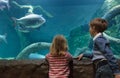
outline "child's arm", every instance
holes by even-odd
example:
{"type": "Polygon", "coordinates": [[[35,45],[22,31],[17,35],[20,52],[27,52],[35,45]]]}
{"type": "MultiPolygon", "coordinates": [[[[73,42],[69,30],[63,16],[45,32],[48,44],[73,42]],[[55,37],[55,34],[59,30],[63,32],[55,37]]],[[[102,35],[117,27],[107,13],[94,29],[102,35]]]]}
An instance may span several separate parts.
{"type": "Polygon", "coordinates": [[[69,64],[70,70],[70,78],[73,78],[73,60],[70,60],[69,64]]]}
{"type": "Polygon", "coordinates": [[[115,77],[116,78],[120,78],[120,74],[116,74],[115,77]]]}
{"type": "Polygon", "coordinates": [[[67,59],[68,57],[69,63],[70,73],[69,78],[73,78],[73,60],[72,56],[68,51],[67,55],[67,59]]]}
{"type": "Polygon", "coordinates": [[[92,53],[82,53],[84,54],[80,54],[77,58],[79,59],[77,60],[81,60],[84,56],[85,57],[92,59],[93,55],[92,53]]]}

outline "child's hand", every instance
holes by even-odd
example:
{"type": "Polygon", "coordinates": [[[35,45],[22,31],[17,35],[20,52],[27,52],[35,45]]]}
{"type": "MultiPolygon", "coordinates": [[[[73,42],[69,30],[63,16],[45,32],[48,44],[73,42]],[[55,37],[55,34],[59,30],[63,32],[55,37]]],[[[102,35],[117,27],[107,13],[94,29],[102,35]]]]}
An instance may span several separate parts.
{"type": "Polygon", "coordinates": [[[120,74],[118,74],[114,76],[116,77],[114,78],[120,78],[120,74]]]}
{"type": "Polygon", "coordinates": [[[79,61],[80,60],[81,60],[83,56],[83,54],[81,54],[77,57],[79,61]]]}

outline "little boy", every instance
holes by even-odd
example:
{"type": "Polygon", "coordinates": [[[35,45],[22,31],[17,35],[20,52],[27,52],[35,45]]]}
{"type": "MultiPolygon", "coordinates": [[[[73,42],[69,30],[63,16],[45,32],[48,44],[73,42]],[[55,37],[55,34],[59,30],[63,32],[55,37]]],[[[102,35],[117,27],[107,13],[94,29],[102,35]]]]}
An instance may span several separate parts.
{"type": "Polygon", "coordinates": [[[104,37],[102,33],[107,29],[107,26],[108,24],[106,20],[99,18],[97,18],[95,19],[90,22],[90,26],[89,31],[91,35],[93,38],[93,50],[92,54],[84,54],[86,53],[79,55],[78,60],[79,60],[83,57],[84,57],[92,58],[93,64],[94,62],[95,74],[95,78],[120,78],[120,72],[119,67],[117,63],[117,61],[113,55],[113,54],[110,48],[109,41],[104,37]]]}

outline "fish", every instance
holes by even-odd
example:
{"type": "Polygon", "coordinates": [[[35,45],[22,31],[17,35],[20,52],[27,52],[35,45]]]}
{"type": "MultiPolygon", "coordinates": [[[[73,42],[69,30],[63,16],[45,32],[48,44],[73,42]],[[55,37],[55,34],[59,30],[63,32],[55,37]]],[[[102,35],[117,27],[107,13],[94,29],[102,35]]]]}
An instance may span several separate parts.
{"type": "Polygon", "coordinates": [[[10,8],[9,1],[10,0],[0,0],[0,10],[2,10],[3,12],[4,8],[8,7],[7,8],[9,9],[10,8]]]}
{"type": "Polygon", "coordinates": [[[0,42],[4,41],[6,44],[7,42],[6,38],[7,34],[5,33],[4,35],[0,35],[0,42]]]}
{"type": "MultiPolygon", "coordinates": [[[[22,59],[30,59],[30,58],[33,58],[33,55],[35,57],[35,56],[37,57],[38,55],[34,54],[35,53],[42,50],[49,50],[50,47],[51,45],[51,43],[48,43],[48,42],[37,42],[37,43],[33,43],[24,48],[16,57],[16,60],[20,60],[20,59],[22,60],[22,59]],[[33,54],[32,53],[33,53],[33,54]],[[32,54],[32,55],[31,55],[32,54]]],[[[40,55],[41,58],[44,58],[44,55],[40,55]],[[43,56],[43,57],[41,57],[41,56],[43,56]]]]}
{"type": "Polygon", "coordinates": [[[28,14],[18,19],[14,18],[15,22],[15,27],[18,31],[23,32],[29,32],[34,29],[36,29],[43,25],[46,21],[45,17],[44,19],[42,15],[34,14],[35,13],[31,13],[29,14],[28,14]]]}

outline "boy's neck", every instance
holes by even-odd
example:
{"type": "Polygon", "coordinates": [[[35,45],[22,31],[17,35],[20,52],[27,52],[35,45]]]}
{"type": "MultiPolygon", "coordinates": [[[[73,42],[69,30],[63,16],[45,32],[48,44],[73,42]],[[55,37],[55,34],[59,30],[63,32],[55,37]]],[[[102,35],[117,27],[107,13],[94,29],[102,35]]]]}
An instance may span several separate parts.
{"type": "Polygon", "coordinates": [[[102,34],[100,33],[96,33],[94,37],[93,36],[93,41],[102,34]]]}
{"type": "Polygon", "coordinates": [[[99,32],[95,32],[93,35],[94,38],[98,33],[99,32]]]}

